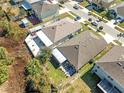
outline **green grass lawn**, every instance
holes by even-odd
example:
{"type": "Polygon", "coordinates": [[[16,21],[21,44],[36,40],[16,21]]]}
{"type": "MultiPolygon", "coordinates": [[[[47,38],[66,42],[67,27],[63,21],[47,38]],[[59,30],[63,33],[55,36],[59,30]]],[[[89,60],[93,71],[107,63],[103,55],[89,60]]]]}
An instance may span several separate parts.
{"type": "Polygon", "coordinates": [[[114,44],[113,43],[109,43],[104,50],[100,52],[97,56],[94,57],[94,60],[98,60],[99,59],[103,56],[108,52],[110,52],[108,51],[114,47],[114,44]]]}
{"type": "Polygon", "coordinates": [[[89,3],[85,0],[79,4],[84,7],[85,7],[89,5],[89,3]]]}
{"type": "Polygon", "coordinates": [[[123,22],[118,25],[119,26],[123,28],[124,28],[124,22],[123,22]]]}
{"type": "Polygon", "coordinates": [[[48,74],[47,72],[48,76],[49,78],[50,76],[50,78],[55,85],[59,85],[61,82],[62,81],[66,79],[66,77],[64,73],[65,72],[63,72],[59,69],[55,69],[55,68],[49,61],[47,64],[48,74]]]}

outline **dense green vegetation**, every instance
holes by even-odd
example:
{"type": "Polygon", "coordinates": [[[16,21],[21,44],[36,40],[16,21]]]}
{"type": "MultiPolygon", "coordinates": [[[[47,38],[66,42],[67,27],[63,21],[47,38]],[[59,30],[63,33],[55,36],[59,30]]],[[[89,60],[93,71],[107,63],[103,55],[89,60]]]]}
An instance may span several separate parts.
{"type": "Polygon", "coordinates": [[[41,52],[39,58],[41,61],[41,63],[44,63],[49,62],[52,55],[51,53],[51,49],[47,48],[43,48],[42,50],[41,48],[41,52]]]}
{"type": "Polygon", "coordinates": [[[43,48],[45,49],[41,49],[41,55],[37,58],[39,59],[35,59],[35,58],[31,60],[30,60],[25,69],[26,75],[26,93],[33,93],[31,92],[35,93],[33,92],[38,93],[50,93],[50,91],[54,91],[55,92],[54,93],[56,93],[55,90],[56,92],[57,91],[55,87],[54,88],[53,84],[51,84],[49,77],[48,79],[47,70],[45,66],[47,62],[48,63],[50,60],[51,54],[51,50],[47,48],[43,48]]]}
{"type": "Polygon", "coordinates": [[[7,52],[5,48],[1,47],[0,48],[0,85],[5,82],[8,78],[8,67],[6,67],[12,63],[12,61],[10,57],[9,57],[7,52]]]}
{"type": "Polygon", "coordinates": [[[26,82],[27,80],[26,92],[29,93],[33,92],[38,93],[44,93],[50,91],[50,85],[49,81],[47,77],[43,72],[43,68],[42,70],[41,65],[39,61],[40,60],[34,59],[32,59],[32,61],[31,59],[26,67],[26,75],[27,73],[26,82]]]}

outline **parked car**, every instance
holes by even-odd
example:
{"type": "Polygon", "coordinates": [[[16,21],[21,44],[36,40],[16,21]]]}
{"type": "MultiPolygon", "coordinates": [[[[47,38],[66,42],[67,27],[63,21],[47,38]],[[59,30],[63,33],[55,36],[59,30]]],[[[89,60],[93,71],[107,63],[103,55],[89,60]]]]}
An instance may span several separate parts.
{"type": "Polygon", "coordinates": [[[90,18],[87,20],[91,22],[92,20],[92,18],[90,18]]]}
{"type": "Polygon", "coordinates": [[[72,7],[77,10],[80,8],[79,5],[76,4],[72,7]]]}
{"type": "Polygon", "coordinates": [[[119,17],[115,20],[114,24],[116,24],[124,22],[124,19],[123,19],[119,17]]]}
{"type": "Polygon", "coordinates": [[[94,21],[90,23],[94,26],[98,26],[98,22],[96,21],[94,21]]]}
{"type": "Polygon", "coordinates": [[[79,17],[78,15],[74,20],[76,21],[81,19],[80,15],[79,17]]]}

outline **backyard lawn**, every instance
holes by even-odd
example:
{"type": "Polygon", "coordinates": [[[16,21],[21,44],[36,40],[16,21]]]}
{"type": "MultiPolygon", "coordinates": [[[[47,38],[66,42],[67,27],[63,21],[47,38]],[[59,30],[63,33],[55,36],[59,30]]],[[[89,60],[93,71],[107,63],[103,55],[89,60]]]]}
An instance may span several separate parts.
{"type": "Polygon", "coordinates": [[[89,71],[90,72],[88,72],[80,78],[79,78],[72,83],[67,89],[62,92],[63,93],[101,93],[101,91],[97,88],[97,84],[100,80],[97,76],[89,71]]]}
{"type": "Polygon", "coordinates": [[[90,90],[90,89],[84,81],[79,78],[80,79],[78,79],[74,82],[72,82],[74,83],[70,85],[69,88],[62,92],[63,93],[91,93],[90,90]]]}
{"type": "Polygon", "coordinates": [[[63,72],[59,69],[55,69],[55,68],[49,61],[47,64],[47,69],[48,73],[47,71],[48,77],[50,77],[50,79],[54,85],[55,83],[56,87],[58,85],[64,80],[66,79],[66,77],[64,73],[65,72],[63,72]]]}

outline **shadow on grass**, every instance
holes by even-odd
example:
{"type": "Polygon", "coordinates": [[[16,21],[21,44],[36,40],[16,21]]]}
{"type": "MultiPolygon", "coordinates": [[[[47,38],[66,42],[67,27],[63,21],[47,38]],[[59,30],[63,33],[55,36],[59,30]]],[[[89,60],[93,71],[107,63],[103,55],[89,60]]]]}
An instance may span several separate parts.
{"type": "Polygon", "coordinates": [[[55,69],[59,68],[59,64],[57,60],[54,56],[52,56],[50,61],[54,67],[55,69]]]}
{"type": "Polygon", "coordinates": [[[97,85],[100,81],[100,78],[95,74],[90,71],[88,72],[80,78],[88,85],[91,90],[91,93],[103,93],[101,91],[97,86],[97,85]]]}

